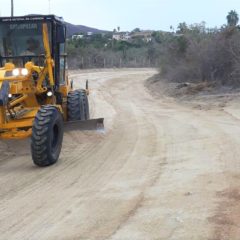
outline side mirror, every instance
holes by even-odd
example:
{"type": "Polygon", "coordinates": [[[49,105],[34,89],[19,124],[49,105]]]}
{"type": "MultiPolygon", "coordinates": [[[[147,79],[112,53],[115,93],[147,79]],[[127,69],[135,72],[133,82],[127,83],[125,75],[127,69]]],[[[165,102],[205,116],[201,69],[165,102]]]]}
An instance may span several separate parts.
{"type": "Polygon", "coordinates": [[[59,43],[65,43],[65,27],[62,25],[57,25],[56,32],[56,42],[59,43]]]}

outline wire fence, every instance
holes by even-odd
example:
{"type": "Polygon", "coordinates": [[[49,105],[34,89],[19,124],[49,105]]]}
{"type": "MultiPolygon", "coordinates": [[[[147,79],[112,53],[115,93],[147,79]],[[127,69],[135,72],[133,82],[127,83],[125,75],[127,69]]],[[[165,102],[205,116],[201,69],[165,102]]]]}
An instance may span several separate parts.
{"type": "Polygon", "coordinates": [[[155,67],[159,66],[159,62],[157,59],[143,58],[133,58],[129,59],[117,58],[111,58],[81,57],[69,57],[68,61],[70,70],[71,69],[81,69],[102,68],[138,68],[155,67]]]}

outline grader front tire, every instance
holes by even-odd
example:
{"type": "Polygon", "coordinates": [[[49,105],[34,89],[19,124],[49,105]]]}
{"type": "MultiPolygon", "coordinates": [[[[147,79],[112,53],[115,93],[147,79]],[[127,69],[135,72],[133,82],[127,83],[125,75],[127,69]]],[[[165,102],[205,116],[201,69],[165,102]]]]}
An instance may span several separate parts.
{"type": "Polygon", "coordinates": [[[46,105],[41,108],[38,112],[35,118],[32,130],[31,145],[32,158],[35,165],[43,167],[49,166],[57,162],[61,151],[63,136],[63,119],[62,115],[56,107],[50,105],[46,105]]]}

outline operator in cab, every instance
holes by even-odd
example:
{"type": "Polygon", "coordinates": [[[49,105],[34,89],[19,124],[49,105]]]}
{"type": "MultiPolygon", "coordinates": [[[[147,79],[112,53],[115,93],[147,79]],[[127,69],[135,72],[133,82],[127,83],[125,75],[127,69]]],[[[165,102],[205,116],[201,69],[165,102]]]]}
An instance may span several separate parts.
{"type": "Polygon", "coordinates": [[[21,56],[35,56],[40,54],[40,45],[39,41],[33,38],[29,38],[28,40],[27,38],[26,45],[27,46],[26,50],[21,53],[21,56]]]}

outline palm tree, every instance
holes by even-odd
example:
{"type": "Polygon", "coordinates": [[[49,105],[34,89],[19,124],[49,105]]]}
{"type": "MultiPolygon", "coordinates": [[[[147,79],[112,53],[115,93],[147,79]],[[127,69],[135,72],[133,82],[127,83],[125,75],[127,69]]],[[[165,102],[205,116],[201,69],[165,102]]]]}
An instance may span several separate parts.
{"type": "Polygon", "coordinates": [[[177,33],[183,34],[187,32],[188,28],[187,24],[184,22],[181,23],[180,22],[177,28],[177,30],[178,28],[177,33]]]}
{"type": "Polygon", "coordinates": [[[227,21],[229,26],[237,26],[238,22],[239,22],[239,18],[238,13],[234,10],[232,10],[228,13],[227,17],[227,21]]]}

